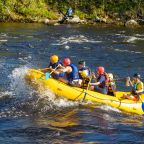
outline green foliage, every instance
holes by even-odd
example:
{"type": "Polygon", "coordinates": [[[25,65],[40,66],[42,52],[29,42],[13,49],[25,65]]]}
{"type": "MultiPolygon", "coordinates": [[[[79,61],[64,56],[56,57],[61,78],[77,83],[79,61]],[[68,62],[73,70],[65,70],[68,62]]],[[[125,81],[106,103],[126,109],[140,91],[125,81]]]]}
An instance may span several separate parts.
{"type": "Polygon", "coordinates": [[[109,16],[113,18],[119,17],[124,19],[131,18],[135,18],[138,16],[138,12],[140,15],[144,15],[144,0],[0,0],[0,20],[5,19],[9,19],[9,17],[17,18],[21,17],[22,18],[29,18],[34,19],[35,17],[40,18],[58,19],[60,13],[61,14],[65,14],[66,11],[68,7],[72,7],[74,11],[74,14],[78,15],[81,19],[94,19],[97,17],[102,17],[109,16]]]}

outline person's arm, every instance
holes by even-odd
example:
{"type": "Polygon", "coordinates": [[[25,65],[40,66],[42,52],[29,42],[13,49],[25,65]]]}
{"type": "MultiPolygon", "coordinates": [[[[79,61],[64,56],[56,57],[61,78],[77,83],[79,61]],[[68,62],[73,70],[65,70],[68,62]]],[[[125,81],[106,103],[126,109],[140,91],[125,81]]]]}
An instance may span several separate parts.
{"type": "Polygon", "coordinates": [[[96,86],[100,84],[100,82],[95,82],[97,83],[90,83],[91,86],[96,86]]]}
{"type": "Polygon", "coordinates": [[[97,82],[97,80],[96,76],[94,72],[92,72],[92,77],[95,82],[88,84],[91,86],[99,85],[101,83],[97,82]]]}
{"type": "Polygon", "coordinates": [[[130,86],[133,86],[133,82],[130,80],[129,82],[130,86]]]}
{"type": "Polygon", "coordinates": [[[142,93],[143,91],[143,89],[135,91],[137,93],[142,93]]]}
{"type": "Polygon", "coordinates": [[[59,74],[58,70],[56,69],[64,67],[60,64],[58,64],[54,70],[51,66],[50,69],[50,71],[55,74],[59,74]]]}
{"type": "Polygon", "coordinates": [[[133,81],[131,81],[130,77],[127,77],[126,80],[126,86],[133,86],[133,81]]]}
{"type": "Polygon", "coordinates": [[[94,72],[92,72],[92,78],[93,78],[95,82],[97,82],[97,78],[94,72]]]}
{"type": "Polygon", "coordinates": [[[90,83],[90,85],[96,86],[101,84],[101,83],[105,81],[105,76],[101,76],[101,77],[99,81],[94,83],[90,83]]]}
{"type": "Polygon", "coordinates": [[[72,70],[72,68],[68,66],[68,67],[62,69],[54,70],[52,71],[56,74],[68,72],[71,72],[72,70]]]}

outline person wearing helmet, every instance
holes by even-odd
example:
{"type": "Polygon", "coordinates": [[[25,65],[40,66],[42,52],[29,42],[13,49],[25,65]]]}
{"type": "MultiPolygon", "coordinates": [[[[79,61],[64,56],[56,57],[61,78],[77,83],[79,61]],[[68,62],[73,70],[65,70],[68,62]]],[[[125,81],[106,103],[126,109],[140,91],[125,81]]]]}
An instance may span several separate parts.
{"type": "MultiPolygon", "coordinates": [[[[53,71],[55,70],[53,69],[57,69],[62,66],[62,65],[61,61],[60,61],[58,56],[56,55],[52,55],[50,58],[50,62],[48,66],[48,69],[44,70],[43,72],[47,72],[47,70],[51,71],[49,72],[53,71]]],[[[54,71],[52,74],[52,76],[53,78],[58,79],[60,77],[64,77],[64,73],[56,74],[54,71]]]]}
{"type": "Polygon", "coordinates": [[[106,94],[113,96],[115,96],[116,89],[116,85],[113,79],[113,74],[112,73],[108,73],[107,75],[109,79],[108,84],[108,93],[106,94]]]}
{"type": "Polygon", "coordinates": [[[52,55],[50,58],[50,63],[48,67],[54,69],[60,64],[62,63],[59,61],[59,57],[56,55],[52,55]]]}
{"type": "Polygon", "coordinates": [[[80,74],[82,78],[83,79],[79,79],[81,80],[80,83],[80,87],[84,89],[87,89],[90,81],[91,81],[91,79],[87,72],[88,71],[81,71],[80,74]]]}
{"type": "Polygon", "coordinates": [[[140,74],[137,73],[133,75],[133,79],[131,82],[130,77],[127,77],[126,82],[126,86],[132,86],[132,90],[130,94],[124,94],[122,98],[125,98],[130,99],[136,101],[140,100],[139,99],[139,97],[144,91],[144,89],[143,82],[140,80],[141,78],[140,74]]]}
{"type": "Polygon", "coordinates": [[[83,61],[79,61],[78,63],[79,73],[79,78],[82,79],[83,79],[83,76],[81,75],[84,70],[84,74],[87,76],[90,76],[91,75],[91,71],[90,68],[87,67],[85,63],[85,61],[81,60],[83,61]]]}
{"type": "Polygon", "coordinates": [[[66,75],[66,79],[62,78],[58,79],[61,81],[67,84],[74,85],[78,84],[79,78],[78,72],[78,68],[73,64],[72,64],[70,59],[68,58],[64,58],[62,64],[63,62],[63,67],[60,67],[62,68],[54,71],[59,74],[60,73],[65,73],[66,75]]]}
{"type": "Polygon", "coordinates": [[[107,94],[108,90],[107,89],[107,85],[108,79],[106,74],[105,71],[104,67],[100,66],[96,69],[96,74],[97,75],[93,74],[93,77],[95,81],[96,82],[90,83],[91,87],[91,90],[93,90],[100,93],[107,94]]]}

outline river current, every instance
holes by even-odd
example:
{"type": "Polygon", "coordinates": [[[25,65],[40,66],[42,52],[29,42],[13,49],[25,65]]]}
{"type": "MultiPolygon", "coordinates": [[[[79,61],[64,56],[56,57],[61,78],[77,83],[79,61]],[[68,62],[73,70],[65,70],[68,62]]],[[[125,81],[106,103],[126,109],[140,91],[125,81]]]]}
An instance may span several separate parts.
{"type": "MultiPolygon", "coordinates": [[[[0,144],[70,144],[111,143],[144,143],[144,117],[140,115],[126,113],[112,107],[98,104],[93,107],[89,107],[89,105],[81,105],[77,102],[73,102],[60,97],[57,97],[48,90],[42,95],[27,85],[24,78],[25,74],[29,68],[45,68],[49,63],[49,56],[56,53],[60,58],[68,56],[72,59],[73,63],[77,64],[79,60],[85,60],[88,66],[94,71],[96,67],[101,65],[105,67],[108,72],[112,72],[116,78],[123,78],[127,76],[131,76],[138,71],[144,79],[144,29],[129,29],[121,27],[93,26],[66,25],[54,26],[50,26],[39,24],[5,24],[1,23],[0,26],[0,102],[0,144]]],[[[117,89],[127,91],[131,89],[126,88],[123,81],[117,81],[117,89]]]]}

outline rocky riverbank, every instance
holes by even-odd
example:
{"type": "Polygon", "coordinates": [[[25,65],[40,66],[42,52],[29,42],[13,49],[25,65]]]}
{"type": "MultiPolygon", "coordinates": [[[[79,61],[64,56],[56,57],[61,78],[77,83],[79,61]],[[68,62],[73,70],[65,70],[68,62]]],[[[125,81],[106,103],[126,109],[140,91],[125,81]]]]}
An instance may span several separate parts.
{"type": "MultiPolygon", "coordinates": [[[[142,19],[143,20],[138,20],[130,19],[126,21],[119,20],[115,20],[103,18],[99,18],[92,20],[81,19],[77,16],[75,14],[73,18],[69,18],[66,20],[65,20],[63,24],[93,24],[91,25],[101,24],[110,25],[123,26],[131,28],[136,28],[144,26],[144,20],[142,19]]],[[[59,25],[61,20],[50,20],[46,18],[47,19],[42,20],[41,22],[45,23],[43,24],[52,25],[59,25]]]]}
{"type": "Polygon", "coordinates": [[[96,24],[117,25],[129,27],[140,27],[144,25],[144,2],[141,0],[138,2],[129,0],[125,1],[118,1],[112,0],[108,2],[104,0],[103,1],[99,0],[93,1],[85,0],[85,2],[81,2],[80,0],[74,0],[73,3],[72,3],[68,1],[42,0],[6,0],[4,1],[0,0],[0,11],[1,9],[0,17],[0,21],[3,22],[14,22],[35,23],[42,23],[50,25],[59,25],[66,12],[67,8],[71,6],[73,10],[73,18],[68,18],[62,23],[67,24],[91,24],[95,25],[96,24]]]}

